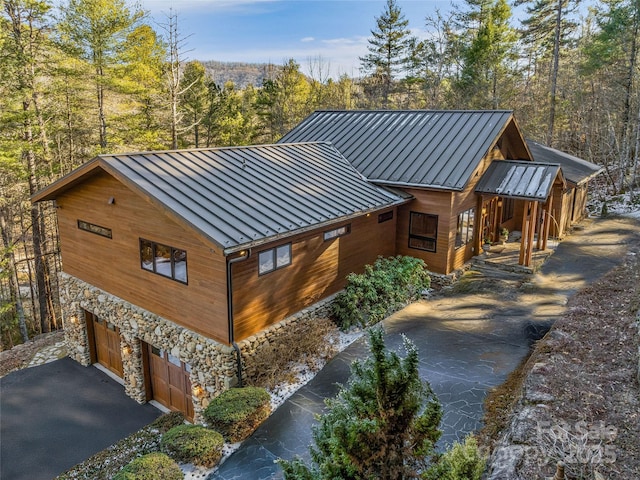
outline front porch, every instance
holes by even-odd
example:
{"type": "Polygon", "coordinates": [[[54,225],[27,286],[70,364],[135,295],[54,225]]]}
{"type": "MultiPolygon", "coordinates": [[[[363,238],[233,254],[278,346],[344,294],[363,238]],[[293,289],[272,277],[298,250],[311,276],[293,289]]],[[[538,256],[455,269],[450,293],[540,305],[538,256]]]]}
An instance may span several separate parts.
{"type": "MultiPolygon", "coordinates": [[[[559,242],[555,239],[548,239],[545,249],[539,249],[535,248],[532,250],[531,261],[529,265],[522,265],[520,257],[521,253],[521,242],[522,238],[520,232],[511,232],[506,243],[502,244],[498,243],[492,244],[490,250],[477,255],[472,258],[472,265],[485,265],[494,267],[506,271],[531,274],[537,271],[544,263],[555,251],[559,242]]],[[[537,235],[533,242],[537,245],[537,235]]]]}

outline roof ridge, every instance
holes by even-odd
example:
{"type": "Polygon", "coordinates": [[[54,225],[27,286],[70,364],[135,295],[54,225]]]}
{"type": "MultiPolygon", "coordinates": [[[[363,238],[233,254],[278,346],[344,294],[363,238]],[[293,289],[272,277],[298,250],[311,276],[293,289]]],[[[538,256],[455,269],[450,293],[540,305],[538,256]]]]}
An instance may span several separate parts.
{"type": "Polygon", "coordinates": [[[97,158],[110,158],[120,156],[147,155],[152,154],[190,153],[195,152],[220,151],[231,150],[246,150],[273,147],[277,148],[287,146],[323,144],[327,144],[333,146],[335,148],[329,141],[303,141],[299,142],[275,143],[270,143],[250,145],[225,146],[213,147],[206,147],[179,149],[152,150],[142,151],[126,151],[118,153],[107,153],[98,155],[89,161],[91,161],[97,158]]]}

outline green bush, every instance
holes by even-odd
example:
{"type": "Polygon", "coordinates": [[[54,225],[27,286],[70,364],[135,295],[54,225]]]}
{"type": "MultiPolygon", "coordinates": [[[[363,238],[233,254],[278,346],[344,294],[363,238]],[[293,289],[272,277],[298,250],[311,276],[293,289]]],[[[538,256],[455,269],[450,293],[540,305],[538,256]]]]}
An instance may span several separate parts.
{"type": "Polygon", "coordinates": [[[485,469],[486,465],[486,458],[480,454],[476,440],[473,435],[468,435],[462,444],[457,442],[441,456],[436,464],[432,466],[424,476],[424,480],[480,480],[485,469]]]}
{"type": "Polygon", "coordinates": [[[224,440],[221,434],[217,432],[198,425],[187,425],[183,424],[172,428],[163,435],[160,446],[162,450],[178,462],[189,463],[206,467],[212,467],[218,463],[222,455],[222,448],[224,444],[224,440]]]}
{"type": "Polygon", "coordinates": [[[417,470],[422,472],[435,454],[435,445],[441,434],[439,427],[442,415],[442,409],[428,382],[421,380],[419,370],[419,355],[415,345],[405,338],[404,345],[407,355],[403,358],[386,348],[381,327],[369,331],[370,353],[368,358],[353,363],[348,384],[340,390],[335,398],[327,401],[328,410],[312,430],[314,444],[309,451],[313,465],[309,466],[298,456],[292,461],[279,460],[286,480],[338,479],[415,479],[417,470]]]}
{"type": "Polygon", "coordinates": [[[67,480],[79,478],[90,478],[94,480],[111,480],[115,474],[135,458],[156,451],[159,447],[161,435],[173,427],[184,423],[184,416],[178,412],[173,412],[161,416],[140,430],[99,452],[83,462],[73,467],[56,478],[58,480],[67,480]]]}
{"type": "Polygon", "coordinates": [[[257,387],[246,387],[227,390],[212,400],[205,410],[204,416],[210,426],[221,433],[227,441],[234,443],[242,440],[252,433],[270,413],[270,396],[265,389],[257,387]]]}
{"type": "Polygon", "coordinates": [[[180,468],[174,460],[162,453],[154,452],[135,459],[128,464],[113,477],[113,480],[154,480],[158,479],[169,480],[182,480],[184,476],[180,468]]]}
{"type": "Polygon", "coordinates": [[[163,434],[171,429],[176,426],[184,424],[184,415],[180,412],[175,411],[173,412],[167,413],[159,417],[155,420],[149,425],[151,428],[155,428],[159,430],[163,434]]]}
{"type": "Polygon", "coordinates": [[[418,299],[422,291],[430,287],[430,276],[423,261],[414,257],[404,256],[397,256],[388,258],[378,257],[373,266],[367,265],[363,274],[350,274],[347,278],[347,284],[343,292],[337,295],[333,305],[333,312],[336,317],[341,329],[346,330],[355,324],[364,327],[377,323],[412,300],[418,299]]]}

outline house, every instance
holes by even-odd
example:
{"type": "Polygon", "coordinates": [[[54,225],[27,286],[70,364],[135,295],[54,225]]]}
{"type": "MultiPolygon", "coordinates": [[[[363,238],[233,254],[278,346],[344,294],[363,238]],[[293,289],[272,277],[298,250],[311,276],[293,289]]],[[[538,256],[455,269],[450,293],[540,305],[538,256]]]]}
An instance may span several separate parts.
{"type": "Polygon", "coordinates": [[[603,168],[561,151],[546,146],[527,139],[527,145],[536,160],[540,162],[560,165],[568,186],[561,197],[555,199],[552,209],[555,221],[551,226],[551,236],[563,238],[571,227],[585,218],[588,188],[589,181],[603,171],[603,168]]]}
{"type": "Polygon", "coordinates": [[[192,398],[206,399],[228,387],[236,372],[236,343],[342,289],[347,273],[360,270],[379,256],[394,254],[394,238],[387,233],[394,230],[397,207],[407,201],[407,197],[368,183],[330,144],[320,142],[263,146],[98,156],[35,195],[33,201],[55,200],[64,268],[61,284],[61,300],[70,355],[84,365],[99,363],[123,380],[127,394],[141,402],[155,400],[169,408],[182,411],[191,419],[207,405],[192,398]]]}
{"type": "Polygon", "coordinates": [[[566,187],[560,168],[536,163],[511,112],[507,111],[321,111],[315,112],[282,138],[281,142],[316,141],[329,141],[371,182],[378,185],[398,188],[412,195],[413,199],[398,209],[396,250],[398,254],[415,256],[424,260],[432,271],[444,274],[455,272],[479,252],[482,240],[496,241],[502,228],[522,231],[521,264],[530,265],[535,234],[541,224],[539,239],[547,237],[552,220],[551,207],[566,187]]]}
{"type": "MultiPolygon", "coordinates": [[[[300,321],[327,310],[331,296],[343,288],[347,274],[360,271],[379,256],[410,255],[424,259],[432,271],[450,275],[479,252],[482,238],[497,238],[500,228],[522,229],[521,262],[526,264],[535,245],[543,249],[555,218],[580,218],[565,211],[572,198],[576,213],[584,197],[570,191],[584,187],[596,170],[581,170],[568,181],[563,172],[575,168],[576,160],[566,157],[548,163],[534,156],[510,111],[325,111],[312,114],[277,144],[272,145],[101,155],[34,195],[32,201],[56,201],[64,271],[60,278],[61,302],[70,356],[85,365],[97,364],[122,380],[126,393],[139,402],[154,400],[197,421],[211,398],[243,378],[243,370],[261,342],[277,342],[300,321]]],[[[542,147],[551,160],[562,153],[542,147]]]]}

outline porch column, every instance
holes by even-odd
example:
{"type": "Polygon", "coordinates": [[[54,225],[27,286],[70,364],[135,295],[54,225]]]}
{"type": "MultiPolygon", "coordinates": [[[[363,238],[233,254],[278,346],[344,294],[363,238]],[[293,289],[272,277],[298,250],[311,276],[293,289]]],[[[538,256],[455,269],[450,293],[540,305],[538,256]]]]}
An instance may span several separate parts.
{"type": "Polygon", "coordinates": [[[478,195],[477,198],[476,210],[476,214],[474,220],[474,234],[473,249],[474,255],[479,255],[481,251],[482,238],[482,233],[484,222],[484,217],[482,213],[483,199],[483,195],[478,195]]]}
{"type": "Polygon", "coordinates": [[[526,201],[524,206],[521,230],[522,234],[521,239],[518,265],[523,265],[524,263],[526,252],[526,247],[528,240],[528,222],[530,214],[531,208],[531,201],[526,201]]]}
{"type": "Polygon", "coordinates": [[[530,266],[532,258],[533,244],[537,215],[537,202],[527,201],[525,205],[525,212],[523,216],[521,245],[520,250],[519,261],[519,265],[530,266]]]}
{"type": "Polygon", "coordinates": [[[531,204],[531,211],[530,220],[528,225],[529,229],[527,243],[527,247],[524,266],[529,266],[531,265],[533,250],[533,239],[535,234],[535,230],[537,221],[537,210],[538,202],[534,201],[531,204]]]}
{"type": "Polygon", "coordinates": [[[553,191],[546,203],[544,210],[544,219],[542,235],[543,240],[542,247],[542,251],[547,249],[548,240],[552,218],[549,212],[552,208],[553,204],[553,191]]]}

